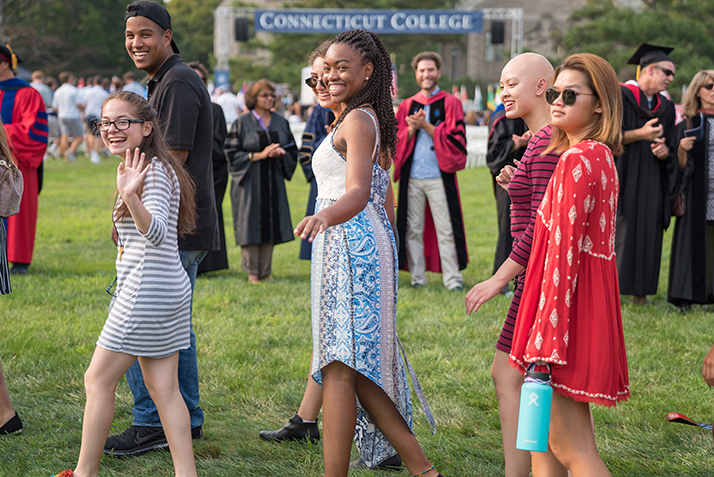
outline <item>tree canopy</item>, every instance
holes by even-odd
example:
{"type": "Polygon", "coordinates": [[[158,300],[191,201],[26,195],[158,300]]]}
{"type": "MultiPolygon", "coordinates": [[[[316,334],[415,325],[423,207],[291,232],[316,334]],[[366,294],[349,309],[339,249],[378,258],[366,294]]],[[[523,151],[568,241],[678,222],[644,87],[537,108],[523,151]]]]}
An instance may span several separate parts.
{"type": "Polygon", "coordinates": [[[126,6],[131,1],[121,0],[11,0],[3,2],[3,40],[9,42],[24,62],[24,66],[30,69],[42,69],[46,74],[57,75],[60,71],[67,70],[78,76],[97,74],[109,75],[135,68],[124,47],[124,33],[123,18],[126,6]]]}
{"type": "MultiPolygon", "coordinates": [[[[590,52],[601,56],[613,65],[617,72],[625,66],[627,60],[642,42],[676,48],[670,55],[677,66],[675,78],[670,84],[669,91],[675,99],[679,99],[682,85],[688,84],[696,72],[714,67],[714,25],[711,21],[714,16],[714,3],[709,0],[647,0],[640,9],[619,8],[614,5],[613,0],[588,0],[585,6],[574,13],[571,18],[574,23],[559,39],[562,58],[573,52],[590,52]]],[[[620,79],[634,79],[633,72],[629,77],[620,79]]]]}
{"type": "Polygon", "coordinates": [[[174,38],[180,50],[182,59],[187,62],[194,61],[200,61],[210,68],[211,59],[214,45],[213,41],[214,23],[213,10],[219,6],[222,0],[172,0],[165,5],[171,16],[174,38]]]}
{"type": "MultiPolygon", "coordinates": [[[[3,7],[3,40],[10,43],[29,69],[42,69],[46,74],[56,76],[60,71],[67,70],[80,77],[97,74],[107,75],[120,74],[128,70],[136,70],[125,49],[124,42],[124,15],[126,8],[133,0],[0,0],[3,7]]],[[[213,48],[213,11],[221,0],[175,0],[165,3],[159,0],[171,14],[175,40],[185,61],[199,60],[208,66],[213,48]]]]}

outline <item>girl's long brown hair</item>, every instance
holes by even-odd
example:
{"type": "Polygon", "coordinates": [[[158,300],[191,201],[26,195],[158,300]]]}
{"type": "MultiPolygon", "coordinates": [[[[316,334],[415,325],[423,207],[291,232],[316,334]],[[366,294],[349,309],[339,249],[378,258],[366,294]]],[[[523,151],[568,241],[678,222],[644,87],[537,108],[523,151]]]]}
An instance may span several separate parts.
{"type": "MultiPolygon", "coordinates": [[[[102,110],[108,102],[115,99],[123,101],[129,104],[131,112],[135,118],[152,123],[152,132],[143,139],[139,147],[140,151],[145,154],[147,159],[144,164],[144,168],[150,164],[151,158],[156,157],[167,169],[171,169],[175,172],[179,182],[180,190],[180,204],[178,216],[178,236],[190,235],[196,229],[196,211],[194,182],[182,164],[177,161],[169,151],[163,135],[162,129],[157,122],[157,114],[151,105],[142,97],[132,92],[121,91],[109,95],[102,104],[102,110]]],[[[124,202],[116,210],[116,220],[121,220],[130,216],[130,211],[124,202]]],[[[137,192],[137,196],[141,197],[143,189],[143,183],[137,192]]]]}

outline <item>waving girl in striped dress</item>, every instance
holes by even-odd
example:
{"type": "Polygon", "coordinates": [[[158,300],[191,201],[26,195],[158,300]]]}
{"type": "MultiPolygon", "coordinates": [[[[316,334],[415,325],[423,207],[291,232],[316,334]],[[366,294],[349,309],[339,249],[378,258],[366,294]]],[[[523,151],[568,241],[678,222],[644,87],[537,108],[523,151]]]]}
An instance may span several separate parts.
{"type": "Polygon", "coordinates": [[[116,385],[129,368],[138,358],[150,395],[156,404],[167,438],[177,476],[196,476],[191,437],[189,414],[178,387],[178,350],[189,347],[191,287],[178,255],[177,236],[191,231],[195,224],[194,186],[185,170],[168,152],[156,122],[156,113],[146,100],[132,92],[119,92],[108,96],[103,105],[99,126],[103,141],[112,153],[125,159],[117,168],[118,197],[112,214],[117,233],[117,286],[107,319],[85,377],[86,401],[79,461],[75,469],[61,472],[56,477],[97,476],[103,447],[112,424],[116,385]]]}

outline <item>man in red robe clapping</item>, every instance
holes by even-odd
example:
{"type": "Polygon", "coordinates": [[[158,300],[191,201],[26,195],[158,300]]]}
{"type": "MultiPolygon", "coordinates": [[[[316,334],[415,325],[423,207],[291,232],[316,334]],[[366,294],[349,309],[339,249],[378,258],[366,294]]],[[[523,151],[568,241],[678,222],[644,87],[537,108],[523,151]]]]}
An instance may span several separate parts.
{"type": "Polygon", "coordinates": [[[460,270],[465,268],[468,260],[461,207],[455,171],[464,169],[467,155],[463,107],[459,99],[439,89],[438,82],[441,76],[441,58],[436,52],[422,52],[413,59],[412,64],[421,91],[401,103],[397,113],[398,142],[394,165],[394,181],[400,181],[398,203],[397,226],[400,241],[399,260],[400,268],[410,270],[412,288],[426,285],[426,271],[442,272],[444,285],[448,290],[463,291],[463,279],[460,270]]]}

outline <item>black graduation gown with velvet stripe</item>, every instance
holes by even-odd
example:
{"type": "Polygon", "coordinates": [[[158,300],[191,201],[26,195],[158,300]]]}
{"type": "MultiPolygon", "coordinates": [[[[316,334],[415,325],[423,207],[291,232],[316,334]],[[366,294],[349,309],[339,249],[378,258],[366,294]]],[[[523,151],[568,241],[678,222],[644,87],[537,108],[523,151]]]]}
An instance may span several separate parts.
{"type": "Polygon", "coordinates": [[[660,160],[651,151],[651,141],[638,141],[625,146],[625,152],[615,158],[619,179],[619,192],[617,218],[616,247],[620,294],[641,296],[655,294],[657,290],[661,258],[663,232],[669,225],[671,214],[668,173],[673,170],[676,154],[675,125],[675,106],[661,94],[656,95],[653,110],[649,112],[645,95],[634,87],[621,85],[623,101],[623,131],[636,130],[653,118],[658,118],[670,153],[668,159],[660,160]],[[640,95],[633,94],[635,89],[640,95]]]}

